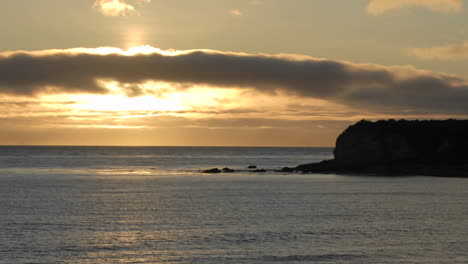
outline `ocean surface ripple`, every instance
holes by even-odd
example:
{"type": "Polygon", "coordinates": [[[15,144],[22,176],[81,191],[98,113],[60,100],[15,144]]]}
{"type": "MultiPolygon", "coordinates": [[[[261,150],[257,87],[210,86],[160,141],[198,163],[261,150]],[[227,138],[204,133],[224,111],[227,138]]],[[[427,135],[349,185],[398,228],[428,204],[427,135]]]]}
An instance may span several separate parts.
{"type": "Polygon", "coordinates": [[[325,148],[278,148],[126,147],[0,147],[0,263],[16,264],[25,263],[82,263],[86,264],[117,263],[338,263],[352,264],[373,263],[468,263],[468,180],[455,178],[415,177],[376,177],[310,174],[288,174],[268,172],[260,174],[246,172],[210,175],[202,174],[199,170],[213,167],[242,169],[251,164],[270,169],[317,161],[331,157],[332,150],[325,148]]]}

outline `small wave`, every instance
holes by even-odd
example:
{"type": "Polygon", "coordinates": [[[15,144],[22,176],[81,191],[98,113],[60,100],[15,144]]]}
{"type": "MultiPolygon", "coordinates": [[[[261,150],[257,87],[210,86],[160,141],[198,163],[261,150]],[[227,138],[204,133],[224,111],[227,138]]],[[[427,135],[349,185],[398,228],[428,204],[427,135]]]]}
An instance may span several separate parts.
{"type": "Polygon", "coordinates": [[[358,255],[342,254],[321,254],[319,255],[299,255],[277,256],[264,256],[262,259],[267,261],[278,262],[297,261],[295,262],[316,261],[328,261],[347,260],[351,260],[363,257],[358,255]]]}
{"type": "Polygon", "coordinates": [[[230,233],[214,235],[210,235],[203,238],[198,238],[205,242],[212,243],[230,243],[235,244],[256,243],[277,242],[282,243],[286,241],[292,241],[297,240],[297,236],[295,234],[287,232],[265,232],[263,233],[230,233]]]}

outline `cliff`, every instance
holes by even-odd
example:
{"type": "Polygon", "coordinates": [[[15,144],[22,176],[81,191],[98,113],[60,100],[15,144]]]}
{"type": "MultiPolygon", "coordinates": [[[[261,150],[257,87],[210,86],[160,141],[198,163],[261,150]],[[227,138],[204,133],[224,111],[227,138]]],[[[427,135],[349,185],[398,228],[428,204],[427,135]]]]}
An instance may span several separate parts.
{"type": "Polygon", "coordinates": [[[355,173],[390,175],[415,175],[468,177],[468,120],[420,121],[393,120],[372,122],[363,120],[349,127],[338,137],[334,152],[335,160],[325,161],[320,163],[300,165],[294,170],[304,172],[322,172],[355,173]]]}

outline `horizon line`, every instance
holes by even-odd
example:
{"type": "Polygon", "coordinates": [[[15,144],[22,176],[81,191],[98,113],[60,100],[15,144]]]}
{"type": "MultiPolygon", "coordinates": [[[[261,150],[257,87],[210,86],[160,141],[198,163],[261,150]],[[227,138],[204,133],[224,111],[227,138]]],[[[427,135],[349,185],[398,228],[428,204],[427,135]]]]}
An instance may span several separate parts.
{"type": "Polygon", "coordinates": [[[76,145],[56,144],[52,145],[42,144],[0,144],[0,147],[142,147],[140,148],[149,147],[169,147],[167,148],[176,147],[188,147],[186,148],[194,147],[217,148],[276,148],[333,148],[336,146],[270,146],[272,145],[266,146],[258,146],[236,145],[211,145],[213,146],[207,145],[76,145]]]}

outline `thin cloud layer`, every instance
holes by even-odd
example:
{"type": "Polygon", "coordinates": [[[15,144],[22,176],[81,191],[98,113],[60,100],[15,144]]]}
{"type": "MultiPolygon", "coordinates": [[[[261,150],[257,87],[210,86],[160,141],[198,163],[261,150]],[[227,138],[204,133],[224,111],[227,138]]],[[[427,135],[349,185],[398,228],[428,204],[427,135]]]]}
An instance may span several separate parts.
{"type": "MultiPolygon", "coordinates": [[[[128,0],[96,0],[96,1],[93,6],[93,7],[104,15],[107,16],[125,16],[136,13],[136,8],[132,5],[128,3],[128,0]]],[[[141,3],[148,3],[152,0],[134,0],[141,3]]]]}
{"type": "Polygon", "coordinates": [[[409,55],[425,60],[464,60],[468,59],[468,41],[457,45],[452,45],[438,46],[427,48],[417,48],[409,49],[408,52],[409,55]]]}
{"type": "Polygon", "coordinates": [[[144,53],[133,53],[117,52],[115,48],[102,55],[91,49],[74,49],[31,52],[16,52],[0,53],[0,92],[5,94],[32,95],[39,93],[71,93],[75,92],[104,93],[109,91],[101,84],[103,79],[120,82],[123,88],[147,81],[159,81],[173,83],[178,90],[191,85],[200,85],[212,87],[253,89],[259,92],[273,94],[278,93],[307,98],[315,98],[363,109],[375,111],[384,111],[468,114],[468,86],[465,80],[451,75],[420,70],[409,66],[396,66],[390,67],[372,64],[357,64],[345,61],[337,61],[297,55],[275,55],[236,53],[209,50],[167,51],[153,49],[144,53]]]}
{"type": "Polygon", "coordinates": [[[371,0],[367,7],[367,13],[374,15],[380,15],[387,12],[392,11],[406,9],[410,8],[419,7],[436,12],[442,12],[447,13],[458,12],[462,10],[463,6],[463,0],[371,0]]]}

